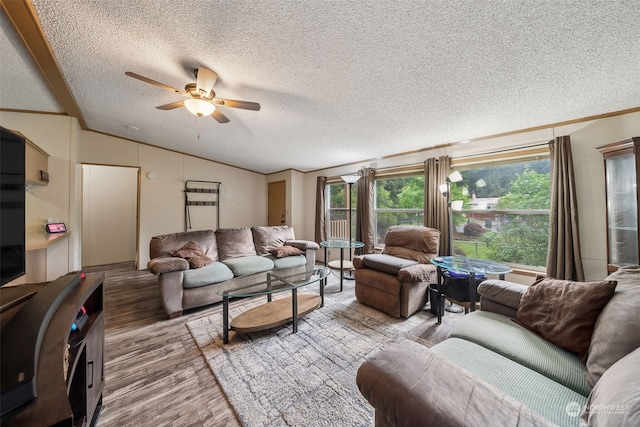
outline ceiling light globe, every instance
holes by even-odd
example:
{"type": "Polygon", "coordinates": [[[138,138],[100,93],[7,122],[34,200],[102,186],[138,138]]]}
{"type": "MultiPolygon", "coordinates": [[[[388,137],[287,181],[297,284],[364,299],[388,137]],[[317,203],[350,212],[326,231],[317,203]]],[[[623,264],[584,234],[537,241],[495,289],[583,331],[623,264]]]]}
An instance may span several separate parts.
{"type": "Polygon", "coordinates": [[[199,99],[186,99],[184,102],[185,107],[193,114],[197,115],[198,117],[207,116],[211,115],[215,110],[215,106],[209,102],[205,100],[199,99]]]}

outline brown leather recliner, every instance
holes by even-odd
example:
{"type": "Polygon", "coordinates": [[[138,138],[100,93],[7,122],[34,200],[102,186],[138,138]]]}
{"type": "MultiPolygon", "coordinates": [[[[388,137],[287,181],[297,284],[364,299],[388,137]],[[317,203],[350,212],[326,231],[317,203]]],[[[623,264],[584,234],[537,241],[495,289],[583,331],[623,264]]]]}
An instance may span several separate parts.
{"type": "Polygon", "coordinates": [[[429,283],[437,283],[437,269],[431,262],[431,258],[438,256],[440,231],[436,229],[419,226],[391,226],[385,236],[385,246],[382,254],[370,254],[354,257],[353,262],[355,269],[355,293],[357,300],[361,303],[374,308],[397,318],[401,316],[407,318],[424,306],[428,300],[429,292],[429,283]]]}

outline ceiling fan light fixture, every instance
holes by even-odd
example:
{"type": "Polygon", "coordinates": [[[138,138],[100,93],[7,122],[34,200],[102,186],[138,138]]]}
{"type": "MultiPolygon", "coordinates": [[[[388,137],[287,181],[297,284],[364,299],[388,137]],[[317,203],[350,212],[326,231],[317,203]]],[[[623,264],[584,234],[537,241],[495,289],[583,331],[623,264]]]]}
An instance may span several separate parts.
{"type": "Polygon", "coordinates": [[[215,110],[215,106],[211,103],[205,100],[192,98],[193,99],[186,99],[184,102],[184,106],[193,114],[199,116],[197,117],[207,116],[211,115],[215,110]]]}

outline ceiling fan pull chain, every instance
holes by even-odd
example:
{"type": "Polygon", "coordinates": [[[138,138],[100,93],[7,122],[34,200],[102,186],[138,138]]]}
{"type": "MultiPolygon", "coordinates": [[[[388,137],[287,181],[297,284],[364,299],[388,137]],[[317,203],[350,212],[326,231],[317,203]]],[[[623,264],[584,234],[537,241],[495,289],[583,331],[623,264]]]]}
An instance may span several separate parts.
{"type": "Polygon", "coordinates": [[[200,141],[200,117],[197,117],[197,121],[198,135],[198,141],[200,141]]]}

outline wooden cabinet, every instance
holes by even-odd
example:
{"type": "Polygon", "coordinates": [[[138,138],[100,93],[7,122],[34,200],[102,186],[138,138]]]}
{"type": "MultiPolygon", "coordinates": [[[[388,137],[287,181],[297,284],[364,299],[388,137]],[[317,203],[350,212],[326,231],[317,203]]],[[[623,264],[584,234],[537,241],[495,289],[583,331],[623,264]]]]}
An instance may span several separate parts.
{"type": "Polygon", "coordinates": [[[638,172],[639,168],[639,157],[640,137],[634,137],[597,147],[604,157],[605,177],[606,203],[607,237],[607,257],[608,271],[615,271],[620,267],[640,264],[639,247],[639,241],[638,202],[638,187],[640,183],[638,172]]]}
{"type": "Polygon", "coordinates": [[[25,183],[33,185],[48,185],[49,181],[48,166],[48,159],[49,155],[32,142],[26,138],[25,151],[25,183]]]}

